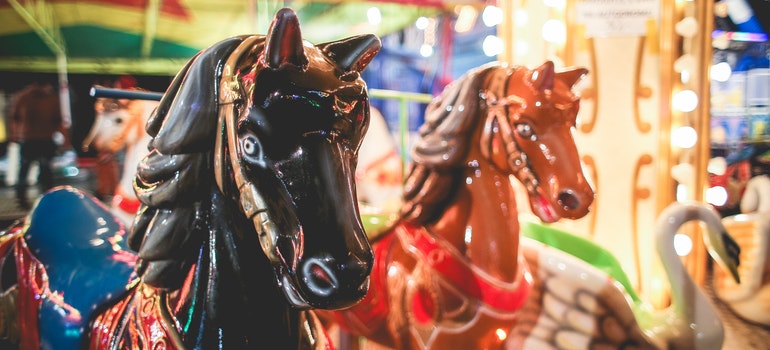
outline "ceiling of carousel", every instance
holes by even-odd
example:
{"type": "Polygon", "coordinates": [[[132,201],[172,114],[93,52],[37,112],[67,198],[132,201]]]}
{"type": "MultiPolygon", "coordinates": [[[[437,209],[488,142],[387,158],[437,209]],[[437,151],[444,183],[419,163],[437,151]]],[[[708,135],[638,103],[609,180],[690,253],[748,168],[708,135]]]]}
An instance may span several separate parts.
{"type": "MultiPolygon", "coordinates": [[[[358,33],[373,33],[381,36],[395,32],[413,23],[418,17],[435,15],[449,8],[448,2],[436,0],[356,1],[193,0],[0,0],[0,71],[58,72],[83,73],[166,75],[173,74],[198,51],[224,38],[240,34],[265,33],[274,14],[280,7],[291,7],[299,16],[304,39],[314,43],[321,43],[346,37],[358,33]],[[374,4],[380,9],[381,19],[380,24],[374,25],[367,20],[367,12],[374,4]]],[[[469,0],[464,3],[482,6],[487,1],[469,0]]]]}

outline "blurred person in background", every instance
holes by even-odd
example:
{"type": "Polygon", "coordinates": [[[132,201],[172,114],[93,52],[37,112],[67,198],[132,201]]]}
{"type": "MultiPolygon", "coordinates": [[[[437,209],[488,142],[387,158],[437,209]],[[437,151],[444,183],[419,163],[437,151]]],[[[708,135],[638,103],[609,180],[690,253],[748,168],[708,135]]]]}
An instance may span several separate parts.
{"type": "Polygon", "coordinates": [[[20,207],[27,209],[31,206],[27,197],[28,175],[32,162],[37,162],[39,167],[38,185],[42,194],[53,186],[53,174],[51,162],[55,155],[58,147],[54,139],[55,135],[64,129],[58,91],[48,82],[35,82],[16,93],[10,112],[11,136],[11,141],[19,144],[19,164],[16,188],[16,198],[20,207]]]}

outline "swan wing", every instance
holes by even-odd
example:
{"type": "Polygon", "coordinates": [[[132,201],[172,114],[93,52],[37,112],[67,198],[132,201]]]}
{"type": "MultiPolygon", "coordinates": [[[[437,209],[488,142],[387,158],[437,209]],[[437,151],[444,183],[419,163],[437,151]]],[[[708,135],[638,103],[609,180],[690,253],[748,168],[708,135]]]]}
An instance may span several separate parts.
{"type": "Polygon", "coordinates": [[[622,286],[604,272],[567,253],[527,238],[522,238],[522,252],[530,265],[535,281],[530,299],[521,311],[516,324],[506,344],[506,350],[523,349],[653,349],[657,347],[642,332],[631,307],[632,301],[622,286]]]}

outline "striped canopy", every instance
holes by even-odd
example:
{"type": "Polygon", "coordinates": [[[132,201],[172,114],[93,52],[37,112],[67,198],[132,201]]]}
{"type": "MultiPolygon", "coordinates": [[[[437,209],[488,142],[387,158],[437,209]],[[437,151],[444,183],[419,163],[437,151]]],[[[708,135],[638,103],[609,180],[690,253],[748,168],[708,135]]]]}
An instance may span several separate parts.
{"type": "Polygon", "coordinates": [[[434,15],[445,8],[442,1],[320,1],[207,0],[0,0],[0,71],[54,72],[119,74],[172,75],[196,52],[224,38],[242,34],[265,33],[276,11],[282,7],[291,7],[298,13],[304,38],[316,44],[338,39],[358,33],[390,34],[412,23],[417,17],[434,15]],[[367,10],[376,5],[382,13],[382,22],[375,27],[367,22],[367,10]]]}

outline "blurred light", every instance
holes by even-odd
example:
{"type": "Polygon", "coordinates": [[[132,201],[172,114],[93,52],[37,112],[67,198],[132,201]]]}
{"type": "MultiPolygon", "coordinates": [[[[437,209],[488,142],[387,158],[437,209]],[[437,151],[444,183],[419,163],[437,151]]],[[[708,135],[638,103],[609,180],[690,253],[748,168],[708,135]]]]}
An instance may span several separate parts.
{"type": "Polygon", "coordinates": [[[520,27],[526,26],[528,22],[529,16],[527,11],[522,9],[519,9],[515,10],[513,15],[514,25],[520,27]]]}
{"type": "Polygon", "coordinates": [[[726,158],[722,157],[715,157],[710,159],[708,163],[707,168],[708,173],[716,175],[721,175],[725,174],[727,166],[726,158]]]}
{"type": "Polygon", "coordinates": [[[684,54],[677,59],[674,63],[674,70],[681,73],[687,71],[692,71],[696,64],[694,56],[690,54],[684,54]]]}
{"type": "Polygon", "coordinates": [[[474,6],[466,5],[464,6],[460,6],[454,28],[456,32],[461,33],[465,33],[470,31],[473,27],[477,18],[478,14],[474,6]]]}
{"type": "Polygon", "coordinates": [[[684,112],[689,112],[694,111],[698,104],[698,96],[694,91],[690,90],[683,90],[676,93],[673,97],[673,107],[677,110],[684,112]]]}
{"type": "Polygon", "coordinates": [[[498,339],[501,340],[501,341],[506,339],[507,337],[507,332],[504,330],[499,328],[497,329],[496,329],[495,333],[498,339]]]}
{"type": "Polygon", "coordinates": [[[546,21],[543,25],[542,30],[542,36],[547,42],[559,44],[563,44],[566,39],[566,26],[561,20],[551,19],[546,21]]]}
{"type": "Polygon", "coordinates": [[[488,27],[492,27],[500,24],[503,20],[503,12],[499,7],[490,5],[485,7],[482,13],[482,20],[484,24],[488,27]]]}
{"type": "Polygon", "coordinates": [[[671,170],[671,174],[672,178],[678,182],[683,184],[687,184],[691,182],[694,177],[694,171],[693,166],[689,163],[684,162],[672,166],[671,170]]]}
{"type": "Polygon", "coordinates": [[[693,17],[689,16],[684,18],[675,25],[675,32],[683,37],[688,38],[692,38],[697,34],[698,30],[698,21],[693,17]]]}
{"type": "Polygon", "coordinates": [[[429,23],[429,21],[427,17],[421,16],[415,21],[415,27],[421,30],[425,30],[428,27],[429,23]]]}
{"type": "Polygon", "coordinates": [[[711,79],[720,82],[727,82],[732,73],[730,64],[726,62],[720,62],[711,66],[710,71],[711,79]]]}
{"type": "Polygon", "coordinates": [[[382,16],[380,11],[378,7],[372,7],[368,9],[367,13],[367,17],[368,21],[371,25],[375,25],[375,26],[380,24],[382,20],[382,16]]]}
{"type": "Polygon", "coordinates": [[[693,245],[692,239],[687,235],[678,233],[674,235],[674,247],[677,254],[682,257],[688,255],[692,251],[693,245]]]}
{"type": "Polygon", "coordinates": [[[676,189],[676,193],[675,198],[676,196],[676,201],[681,202],[686,202],[688,199],[688,192],[687,185],[683,184],[677,184],[676,189]]]}
{"type": "Polygon", "coordinates": [[[698,137],[697,133],[695,129],[689,126],[683,126],[677,128],[672,131],[671,140],[673,146],[678,147],[682,149],[689,149],[695,146],[697,141],[698,137]]]}
{"type": "Polygon", "coordinates": [[[727,41],[757,42],[763,42],[768,40],[768,35],[764,33],[737,32],[727,32],[720,30],[714,30],[712,33],[712,38],[716,39],[719,38],[723,38],[727,41]]]}
{"type": "Polygon", "coordinates": [[[432,45],[424,44],[420,47],[420,52],[421,56],[425,57],[429,57],[433,54],[434,50],[432,45]]]}
{"type": "Polygon", "coordinates": [[[486,56],[491,57],[495,56],[503,52],[503,41],[498,37],[493,35],[489,35],[485,37],[482,46],[484,52],[486,56]]]}
{"type": "Polygon", "coordinates": [[[725,188],[721,186],[716,186],[710,188],[706,190],[705,198],[706,202],[715,206],[723,206],[726,202],[728,197],[727,192],[725,188]]]}

